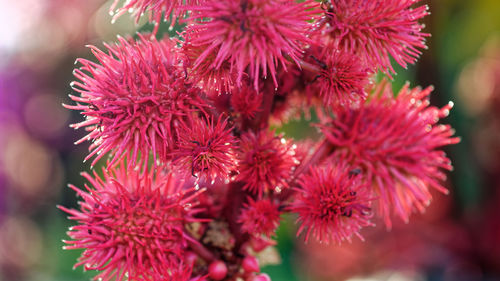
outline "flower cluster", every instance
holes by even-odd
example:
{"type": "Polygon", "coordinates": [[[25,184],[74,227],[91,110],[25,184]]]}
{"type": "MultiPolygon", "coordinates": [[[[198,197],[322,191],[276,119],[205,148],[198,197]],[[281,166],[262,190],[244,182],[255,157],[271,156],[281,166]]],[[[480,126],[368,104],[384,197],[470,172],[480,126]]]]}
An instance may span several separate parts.
{"type": "Polygon", "coordinates": [[[90,153],[85,160],[97,155],[91,165],[109,152],[115,155],[109,165],[115,164],[123,155],[132,154],[130,164],[135,164],[138,158],[146,164],[151,153],[155,160],[165,160],[174,146],[177,138],[175,130],[179,123],[185,122],[193,114],[204,112],[209,108],[209,104],[202,99],[202,90],[195,85],[186,81],[183,69],[179,65],[180,56],[173,40],[158,41],[141,36],[136,42],[119,37],[119,44],[107,45],[108,54],[92,46],[92,51],[100,63],[99,64],[83,59],[76,60],[83,66],[75,71],[75,76],[80,80],[72,83],[73,89],[82,95],[69,97],[78,104],[65,106],[71,109],[80,110],[87,120],[71,126],[76,129],[84,126],[89,133],[83,138],[77,141],[76,144],[91,140],[90,153]]]}
{"type": "MultiPolygon", "coordinates": [[[[404,66],[416,60],[427,36],[418,20],[427,14],[427,6],[413,7],[418,0],[331,1],[259,0],[131,0],[118,9],[115,18],[130,9],[138,20],[144,13],[157,25],[152,34],[138,34],[137,38],[118,38],[118,42],[105,45],[106,50],[90,47],[96,60],[79,59],[72,87],[77,93],[65,107],[80,112],[86,120],[70,126],[86,129],[87,135],[75,143],[90,142],[88,159],[92,159],[92,166],[103,165],[102,176],[97,172],[82,174],[90,184],[83,189],[69,185],[82,199],[78,210],[59,206],[77,223],[68,233],[67,249],[84,249],[77,266],[99,271],[95,279],[196,281],[211,280],[270,280],[269,276],[260,272],[259,259],[266,249],[275,245],[273,239],[283,213],[296,215],[297,233],[307,241],[315,239],[323,243],[341,243],[361,236],[362,229],[373,225],[380,216],[389,228],[393,213],[407,222],[413,211],[423,211],[430,201],[432,188],[445,193],[445,172],[452,169],[450,162],[441,148],[458,142],[450,126],[436,123],[449,114],[451,104],[439,109],[429,105],[431,89],[411,88],[407,85],[395,96],[388,81],[376,82],[375,75],[379,69],[388,75],[394,73],[389,58],[404,66]],[[293,140],[271,128],[312,110],[317,113],[320,138],[293,140]],[[158,27],[162,18],[187,24],[179,38],[161,38],[158,27]]],[[[112,11],[120,2],[115,0],[112,11]]]]}

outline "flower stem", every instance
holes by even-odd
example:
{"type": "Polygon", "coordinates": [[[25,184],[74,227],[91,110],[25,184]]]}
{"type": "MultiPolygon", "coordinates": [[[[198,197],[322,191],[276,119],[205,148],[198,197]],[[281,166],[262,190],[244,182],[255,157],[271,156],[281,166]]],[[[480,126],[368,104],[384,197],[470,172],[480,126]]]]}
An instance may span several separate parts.
{"type": "Polygon", "coordinates": [[[187,234],[185,235],[187,235],[189,239],[187,239],[190,249],[200,257],[208,263],[212,262],[212,261],[216,260],[216,258],[211,251],[210,251],[197,240],[187,234]]]}

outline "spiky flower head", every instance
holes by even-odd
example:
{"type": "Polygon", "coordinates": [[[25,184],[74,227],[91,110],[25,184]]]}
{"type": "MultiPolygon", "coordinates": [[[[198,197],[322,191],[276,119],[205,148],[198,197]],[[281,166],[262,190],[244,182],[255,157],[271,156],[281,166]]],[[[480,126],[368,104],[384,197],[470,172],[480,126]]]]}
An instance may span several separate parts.
{"type": "Polygon", "coordinates": [[[137,42],[129,41],[119,37],[119,44],[109,45],[105,44],[108,54],[94,47],[90,48],[100,64],[83,59],[78,60],[82,67],[74,70],[74,74],[79,81],[73,82],[72,86],[81,96],[70,96],[78,105],[66,105],[67,108],[81,111],[86,118],[83,122],[71,125],[74,129],[84,127],[90,133],[75,143],[80,143],[88,140],[93,142],[90,146],[90,153],[85,160],[97,155],[93,161],[92,166],[104,155],[110,151],[114,154],[111,166],[125,154],[132,154],[130,164],[135,165],[138,154],[146,164],[151,151],[155,160],[165,160],[175,141],[174,127],[179,120],[188,118],[200,111],[204,111],[208,106],[201,96],[201,90],[186,81],[184,72],[178,61],[178,56],[174,42],[168,40],[158,41],[141,36],[137,42]]]}
{"type": "Polygon", "coordinates": [[[273,235],[279,224],[280,216],[279,206],[271,201],[270,199],[265,199],[255,200],[249,197],[248,202],[243,205],[244,206],[238,219],[238,222],[241,223],[241,228],[243,232],[257,236],[264,235],[269,237],[269,236],[273,235]]]}
{"type": "Polygon", "coordinates": [[[334,164],[331,163],[323,167],[312,167],[309,172],[301,176],[298,183],[299,187],[297,189],[298,193],[290,208],[291,211],[298,214],[297,222],[301,224],[297,232],[297,236],[305,231],[305,241],[308,241],[311,235],[320,242],[325,243],[335,242],[340,244],[344,240],[351,241],[352,236],[355,235],[362,239],[364,238],[358,233],[363,227],[371,225],[370,221],[371,215],[371,199],[368,190],[359,177],[346,163],[339,161],[334,164]]]}
{"type": "Polygon", "coordinates": [[[209,67],[217,71],[226,63],[237,72],[236,84],[240,86],[247,73],[254,82],[254,87],[258,91],[258,81],[263,77],[271,76],[277,88],[276,71],[278,64],[286,67],[289,59],[296,61],[300,58],[302,49],[310,40],[304,35],[310,26],[309,21],[316,12],[312,8],[316,6],[311,0],[298,3],[292,0],[209,0],[204,2],[203,6],[192,7],[193,13],[190,17],[196,22],[186,28],[186,40],[194,47],[200,47],[203,51],[194,63],[195,69],[204,63],[207,58],[215,58],[209,67]]]}
{"type": "Polygon", "coordinates": [[[248,191],[261,197],[266,193],[271,192],[279,192],[283,189],[288,187],[287,181],[290,177],[298,161],[295,157],[295,147],[290,140],[275,135],[274,131],[262,130],[256,133],[250,131],[241,136],[240,147],[238,155],[238,169],[239,173],[236,180],[244,183],[243,189],[248,191]]]}
{"type": "Polygon", "coordinates": [[[334,1],[326,1],[323,6],[326,10],[322,28],[318,28],[322,36],[329,35],[320,40],[326,39],[338,45],[338,49],[355,54],[370,67],[376,68],[388,74],[395,72],[390,61],[390,56],[400,65],[406,68],[408,63],[413,64],[421,53],[420,49],[426,48],[425,39],[429,34],[421,32],[424,26],[417,21],[428,14],[428,7],[425,5],[414,8],[411,6],[421,0],[336,0],[334,1]]]}
{"type": "Polygon", "coordinates": [[[256,113],[260,110],[264,94],[258,92],[253,88],[245,85],[241,87],[235,87],[231,92],[231,97],[230,104],[233,110],[238,114],[247,119],[254,118],[256,113]]]}
{"type": "Polygon", "coordinates": [[[217,121],[210,117],[208,121],[202,118],[194,119],[188,123],[180,123],[178,134],[179,138],[176,147],[172,153],[173,157],[173,164],[184,170],[197,177],[203,177],[212,181],[217,178],[222,179],[227,179],[231,176],[231,172],[236,168],[236,159],[235,155],[236,145],[236,140],[232,133],[232,127],[228,125],[228,119],[223,119],[222,114],[217,121]]]}
{"type": "Polygon", "coordinates": [[[291,212],[295,212],[299,215],[297,221],[301,224],[298,230],[297,236],[305,231],[305,241],[308,241],[311,235],[320,242],[325,243],[335,242],[339,244],[345,240],[351,241],[352,236],[355,235],[362,239],[364,238],[358,232],[364,227],[371,225],[370,221],[371,215],[371,199],[366,186],[356,174],[352,172],[346,163],[339,161],[335,165],[331,163],[323,167],[314,167],[310,169],[309,173],[303,174],[299,180],[297,189],[298,193],[290,208],[291,212]]]}
{"type": "Polygon", "coordinates": [[[83,265],[86,270],[97,270],[101,272],[94,279],[99,280],[155,280],[167,280],[184,281],[188,279],[192,269],[182,261],[188,238],[184,230],[184,224],[201,220],[195,218],[196,197],[199,192],[192,188],[185,188],[185,183],[173,174],[164,172],[141,172],[137,170],[127,170],[124,164],[116,168],[103,169],[104,177],[99,177],[96,172],[92,175],[86,173],[82,175],[90,182],[91,187],[85,185],[86,191],[70,185],[84,200],[80,203],[80,211],[59,206],[64,211],[70,214],[70,218],[79,224],[71,227],[68,235],[74,240],[66,241],[65,249],[85,249],[75,267],[83,265]]]}
{"type": "Polygon", "coordinates": [[[209,96],[216,96],[230,92],[235,83],[237,76],[236,70],[231,65],[228,61],[223,62],[215,69],[214,65],[218,52],[212,52],[205,55],[203,61],[199,61],[198,58],[206,51],[206,45],[199,45],[197,42],[205,36],[204,32],[199,30],[188,30],[183,33],[185,41],[182,47],[182,51],[185,57],[185,66],[189,73],[189,77],[191,81],[195,82],[209,94],[209,96]]]}
{"type": "Polygon", "coordinates": [[[113,14],[113,22],[122,15],[129,12],[133,13],[136,23],[137,23],[143,14],[148,14],[150,23],[152,21],[155,25],[154,33],[156,33],[162,19],[171,21],[171,24],[175,23],[176,19],[181,16],[182,17],[186,12],[185,6],[190,5],[195,5],[199,4],[204,0],[114,0],[114,1],[110,8],[110,13],[113,14]],[[122,6],[118,7],[119,2],[124,2],[122,6]]]}
{"type": "Polygon", "coordinates": [[[384,218],[387,228],[391,226],[391,209],[405,221],[409,220],[409,216],[415,209],[422,212],[431,201],[430,186],[446,194],[446,189],[442,184],[446,177],[442,170],[452,170],[450,161],[440,147],[460,142],[458,137],[452,137],[455,131],[448,125],[441,125],[437,124],[440,118],[447,116],[453,104],[447,105],[440,109],[429,105],[428,97],[432,90],[432,86],[422,90],[418,88],[410,89],[407,84],[395,97],[387,83],[383,82],[375,88],[372,95],[361,106],[354,108],[345,108],[336,112],[337,116],[321,126],[321,130],[329,141],[336,147],[334,157],[346,160],[353,165],[361,168],[366,182],[370,185],[374,193],[378,198],[378,212],[384,218]]]}
{"type": "Polygon", "coordinates": [[[361,62],[357,56],[351,53],[336,50],[334,44],[330,45],[317,52],[311,53],[311,62],[321,68],[319,73],[309,88],[309,90],[315,91],[319,90],[319,94],[322,98],[324,104],[328,106],[347,106],[352,103],[358,103],[366,98],[365,87],[369,82],[368,78],[370,73],[368,68],[361,62]]]}

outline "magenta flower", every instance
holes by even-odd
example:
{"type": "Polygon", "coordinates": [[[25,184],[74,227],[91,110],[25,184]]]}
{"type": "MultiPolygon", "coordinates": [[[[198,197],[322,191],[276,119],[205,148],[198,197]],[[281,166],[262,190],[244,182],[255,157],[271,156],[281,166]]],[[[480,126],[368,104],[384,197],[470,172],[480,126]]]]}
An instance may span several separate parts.
{"type": "Polygon", "coordinates": [[[241,136],[240,149],[238,156],[239,163],[238,167],[239,173],[236,180],[244,182],[243,189],[258,195],[260,198],[265,194],[271,192],[279,192],[283,189],[288,187],[287,181],[290,177],[294,169],[298,162],[295,156],[295,147],[290,140],[275,136],[273,131],[262,130],[257,133],[249,132],[241,136]]]}
{"type": "Polygon", "coordinates": [[[232,134],[232,128],[228,124],[227,119],[222,120],[222,115],[217,122],[212,118],[208,121],[201,119],[195,119],[191,122],[186,124],[181,123],[178,134],[179,138],[175,149],[172,153],[173,157],[173,164],[179,167],[179,170],[183,170],[197,177],[205,177],[213,182],[216,178],[225,179],[229,179],[231,173],[236,167],[236,159],[235,155],[236,145],[236,140],[232,134]]]}
{"type": "Polygon", "coordinates": [[[272,236],[279,225],[280,215],[279,206],[269,199],[253,200],[250,196],[248,199],[248,203],[244,204],[240,215],[238,221],[241,225],[241,230],[246,233],[257,236],[263,235],[268,236],[272,236]]]}
{"type": "Polygon", "coordinates": [[[289,59],[296,62],[300,58],[303,46],[311,41],[304,35],[310,26],[309,22],[315,12],[312,7],[318,6],[309,0],[298,4],[292,0],[245,0],[241,1],[227,0],[207,0],[202,7],[190,7],[193,11],[191,18],[197,22],[187,27],[185,39],[194,47],[200,47],[203,51],[194,63],[194,69],[198,68],[208,59],[214,58],[210,67],[216,71],[227,64],[237,72],[236,82],[239,87],[247,73],[254,82],[255,89],[258,90],[259,81],[261,77],[271,76],[277,88],[276,71],[277,66],[281,65],[286,68],[289,59]]]}
{"type": "Polygon", "coordinates": [[[182,67],[178,66],[178,57],[175,45],[172,41],[150,41],[141,36],[138,42],[130,42],[122,38],[119,39],[120,43],[115,45],[105,45],[109,51],[108,55],[94,47],[90,48],[101,64],[82,59],[77,60],[84,66],[74,71],[75,75],[80,81],[71,83],[73,87],[81,96],[70,96],[78,105],[65,105],[69,109],[80,110],[87,120],[71,125],[74,129],[84,127],[90,133],[75,143],[79,144],[87,140],[94,142],[90,146],[90,154],[84,159],[86,160],[97,154],[91,165],[110,151],[115,155],[109,165],[115,164],[124,154],[132,154],[130,165],[135,165],[138,155],[143,163],[147,163],[151,151],[155,160],[165,160],[175,141],[174,127],[177,121],[186,119],[208,108],[207,103],[201,97],[201,90],[186,82],[182,67]]]}
{"type": "Polygon", "coordinates": [[[157,32],[159,25],[162,20],[170,20],[173,24],[178,17],[182,17],[186,12],[185,6],[190,5],[196,5],[203,1],[201,0],[126,0],[121,8],[117,8],[118,4],[123,0],[114,0],[114,1],[110,8],[110,13],[114,13],[113,22],[122,15],[128,12],[132,12],[137,23],[143,14],[149,14],[149,21],[155,24],[155,33],[157,32]]]}
{"type": "Polygon", "coordinates": [[[387,228],[391,226],[390,214],[392,209],[405,221],[409,220],[409,216],[414,210],[423,211],[430,202],[431,198],[429,187],[434,188],[444,193],[448,192],[442,184],[446,177],[442,170],[452,170],[450,161],[439,147],[459,142],[459,138],[453,137],[454,131],[449,125],[436,125],[440,118],[447,116],[452,105],[448,105],[440,109],[429,106],[428,96],[432,90],[431,86],[423,91],[419,88],[411,89],[406,85],[395,98],[388,84],[384,82],[375,89],[374,94],[363,104],[358,108],[345,108],[337,111],[336,118],[331,119],[329,123],[320,126],[328,141],[336,147],[334,157],[344,159],[353,165],[361,167],[365,179],[378,198],[378,212],[384,218],[387,228]]]}
{"type": "Polygon", "coordinates": [[[218,52],[212,52],[206,55],[203,61],[197,61],[201,54],[205,52],[207,46],[203,45],[199,46],[194,44],[195,43],[202,37],[204,33],[197,30],[188,30],[190,31],[182,34],[186,38],[186,42],[183,45],[182,50],[185,57],[186,58],[185,63],[192,81],[198,83],[199,87],[203,88],[210,96],[217,96],[221,94],[230,92],[233,87],[237,77],[237,74],[235,70],[228,61],[223,62],[215,69],[214,64],[218,52]]]}
{"type": "Polygon", "coordinates": [[[231,92],[231,97],[230,104],[233,110],[244,118],[249,119],[254,118],[256,114],[260,109],[262,102],[264,94],[256,91],[252,88],[245,85],[240,88],[235,87],[231,92]]]}
{"type": "Polygon", "coordinates": [[[358,57],[352,54],[337,50],[333,52],[330,50],[334,47],[327,47],[320,52],[317,56],[312,55],[312,62],[320,68],[320,72],[309,90],[316,91],[319,89],[319,93],[322,98],[324,104],[328,106],[347,106],[352,103],[358,103],[366,98],[365,87],[368,83],[369,70],[360,62],[358,57]]]}
{"type": "Polygon", "coordinates": [[[343,163],[335,165],[328,165],[325,167],[314,167],[310,169],[309,173],[302,175],[299,181],[298,193],[289,210],[298,214],[297,222],[301,224],[298,230],[297,236],[305,231],[305,241],[307,242],[311,235],[320,242],[325,243],[335,242],[339,244],[345,240],[351,241],[351,238],[354,234],[363,240],[363,237],[358,233],[363,227],[372,225],[369,220],[371,217],[371,210],[370,206],[371,200],[366,185],[362,183],[361,179],[349,170],[349,166],[343,163]]]}
{"type": "Polygon", "coordinates": [[[174,175],[164,172],[153,172],[143,173],[136,170],[127,170],[124,164],[115,169],[103,170],[104,178],[100,178],[95,171],[93,176],[86,173],[82,174],[90,183],[92,187],[85,185],[86,191],[70,185],[84,200],[80,203],[80,210],[69,209],[59,206],[64,211],[70,214],[70,219],[77,221],[78,225],[71,227],[68,235],[74,240],[66,242],[65,249],[85,249],[75,267],[83,265],[86,270],[97,270],[101,271],[94,279],[99,280],[166,280],[185,281],[191,276],[191,267],[182,261],[189,237],[184,232],[184,224],[202,221],[193,217],[197,210],[192,207],[196,204],[195,198],[199,192],[193,188],[183,189],[184,183],[174,175]]]}
{"type": "Polygon", "coordinates": [[[421,32],[424,26],[417,21],[429,13],[426,5],[414,8],[411,6],[421,0],[337,0],[328,1],[326,8],[326,17],[322,22],[324,27],[317,30],[330,34],[328,38],[319,37],[321,41],[328,40],[335,43],[341,51],[355,54],[370,67],[377,68],[388,74],[395,72],[390,62],[389,55],[400,65],[406,68],[408,62],[413,64],[421,53],[420,49],[426,48],[425,39],[429,34],[421,32]]]}

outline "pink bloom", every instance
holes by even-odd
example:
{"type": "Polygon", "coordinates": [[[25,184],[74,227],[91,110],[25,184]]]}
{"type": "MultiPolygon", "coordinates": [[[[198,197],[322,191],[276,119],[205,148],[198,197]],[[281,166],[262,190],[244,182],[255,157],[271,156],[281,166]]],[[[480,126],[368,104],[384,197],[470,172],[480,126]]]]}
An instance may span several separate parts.
{"type": "Polygon", "coordinates": [[[287,181],[290,177],[294,168],[298,162],[295,156],[295,147],[290,140],[278,137],[271,131],[263,130],[257,133],[248,132],[241,136],[240,149],[238,156],[239,164],[238,168],[239,172],[236,180],[244,182],[243,189],[251,192],[261,197],[266,193],[271,192],[279,192],[284,188],[288,187],[287,181]]]}
{"type": "Polygon", "coordinates": [[[449,125],[436,125],[440,118],[447,116],[452,106],[451,104],[439,109],[435,107],[429,107],[428,96],[432,90],[431,86],[423,91],[419,88],[411,89],[406,85],[395,98],[388,84],[383,82],[361,107],[338,109],[336,118],[331,119],[329,123],[320,126],[322,131],[330,142],[335,146],[334,157],[345,159],[353,165],[361,167],[366,181],[378,198],[378,211],[385,221],[387,228],[391,226],[390,213],[392,208],[404,221],[408,221],[411,212],[417,210],[422,212],[431,201],[430,186],[444,193],[448,192],[441,183],[446,177],[442,170],[452,170],[450,161],[439,147],[459,142],[459,138],[453,137],[454,131],[449,125]]]}
{"type": "Polygon", "coordinates": [[[141,36],[138,42],[130,42],[122,38],[119,39],[120,43],[115,45],[105,45],[109,51],[108,55],[94,47],[90,48],[101,64],[82,59],[77,60],[84,66],[74,71],[75,75],[80,81],[71,83],[73,87],[81,96],[69,96],[78,104],[73,106],[65,105],[68,109],[81,110],[86,120],[71,126],[75,129],[85,127],[89,134],[75,143],[79,144],[87,140],[93,141],[90,147],[90,154],[84,159],[86,160],[97,154],[91,165],[110,151],[114,154],[110,166],[126,154],[132,154],[130,164],[134,165],[139,154],[142,162],[147,163],[151,151],[155,160],[165,160],[175,141],[174,128],[179,120],[185,119],[208,107],[205,101],[200,98],[201,90],[186,82],[183,69],[179,65],[175,44],[171,41],[150,41],[141,36]]]}
{"type": "Polygon", "coordinates": [[[269,236],[273,235],[275,231],[279,225],[280,217],[280,212],[278,209],[279,206],[271,201],[270,199],[266,199],[254,200],[250,197],[248,199],[248,203],[244,204],[244,206],[238,219],[238,222],[242,224],[241,226],[241,230],[252,235],[258,236],[262,235],[269,236]]]}
{"type": "Polygon", "coordinates": [[[362,227],[372,225],[369,221],[371,215],[370,200],[366,187],[362,182],[359,177],[355,175],[349,170],[349,166],[344,163],[336,165],[329,165],[325,167],[315,167],[311,168],[309,173],[302,175],[299,182],[298,194],[289,210],[298,214],[297,221],[301,223],[297,235],[305,231],[305,241],[308,241],[311,235],[320,242],[329,243],[332,241],[340,244],[344,240],[351,241],[351,237],[355,235],[363,239],[359,232],[362,227]]]}
{"type": "Polygon", "coordinates": [[[319,93],[322,98],[324,104],[328,106],[337,105],[344,106],[352,103],[356,103],[365,99],[366,95],[364,88],[368,83],[369,70],[363,65],[355,55],[341,51],[336,51],[332,52],[332,47],[327,47],[315,56],[313,54],[311,62],[320,68],[320,72],[309,90],[316,91],[319,87],[319,93]]]}
{"type": "Polygon", "coordinates": [[[155,24],[155,33],[157,32],[159,25],[162,20],[162,13],[164,20],[169,20],[174,24],[177,18],[185,15],[186,10],[183,6],[190,5],[196,5],[203,1],[201,0],[125,0],[123,6],[119,8],[116,7],[123,0],[115,0],[110,8],[110,13],[116,13],[113,18],[113,22],[119,17],[124,14],[131,11],[135,17],[136,23],[137,23],[142,15],[147,13],[149,16],[149,21],[155,24]]]}
{"type": "Polygon", "coordinates": [[[240,88],[235,87],[231,92],[231,98],[230,103],[233,110],[244,118],[249,119],[254,118],[256,113],[260,110],[260,106],[261,106],[264,94],[256,91],[252,88],[245,85],[240,88]]]}
{"type": "Polygon", "coordinates": [[[277,88],[276,69],[279,64],[285,68],[289,58],[296,62],[300,58],[303,46],[310,41],[305,35],[305,31],[311,26],[309,22],[316,11],[311,9],[317,5],[310,1],[298,3],[292,0],[244,0],[240,1],[228,0],[211,0],[204,2],[203,6],[189,8],[193,10],[191,18],[198,22],[187,27],[186,36],[186,41],[194,46],[204,50],[194,63],[194,69],[199,68],[209,57],[212,62],[210,67],[217,70],[227,64],[237,72],[236,84],[240,86],[246,72],[254,82],[255,89],[258,90],[258,83],[261,78],[270,74],[277,88]]]}
{"type": "Polygon", "coordinates": [[[83,265],[86,270],[101,270],[94,280],[108,280],[114,278],[119,281],[124,280],[167,280],[183,281],[188,280],[192,268],[183,262],[184,251],[187,246],[187,237],[184,230],[184,224],[201,220],[193,217],[198,211],[192,207],[196,204],[195,198],[199,192],[193,188],[183,189],[185,184],[174,175],[163,172],[153,172],[143,173],[136,170],[128,170],[122,164],[119,168],[107,170],[103,169],[104,178],[100,178],[95,171],[93,176],[86,173],[82,174],[90,183],[92,187],[85,185],[86,191],[70,185],[84,200],[80,202],[81,210],[69,209],[59,206],[59,208],[71,215],[70,219],[77,221],[78,225],[71,227],[68,235],[74,240],[66,241],[65,249],[85,249],[76,266],[83,265]]]}
{"type": "Polygon", "coordinates": [[[186,66],[191,80],[195,82],[211,96],[217,96],[221,94],[229,92],[234,85],[237,75],[235,69],[226,61],[221,63],[218,67],[214,67],[214,63],[218,52],[212,52],[206,55],[203,61],[197,61],[201,54],[205,52],[207,46],[203,45],[196,45],[196,42],[202,37],[204,33],[197,30],[189,30],[189,32],[184,32],[183,35],[186,39],[186,40],[182,47],[182,51],[186,58],[186,66]]]}
{"type": "Polygon", "coordinates": [[[212,117],[208,122],[204,119],[195,119],[189,123],[181,123],[178,134],[179,138],[175,149],[172,153],[173,157],[173,164],[178,166],[189,172],[195,176],[205,177],[213,181],[217,178],[224,179],[228,179],[235,168],[236,164],[235,154],[236,144],[236,140],[232,134],[232,128],[228,124],[227,119],[222,121],[222,114],[216,122],[212,117]]]}
{"type": "Polygon", "coordinates": [[[370,67],[377,68],[388,74],[395,72],[391,65],[389,55],[398,63],[406,69],[407,63],[414,63],[421,53],[420,49],[426,48],[425,39],[429,34],[421,32],[423,26],[417,22],[429,13],[426,5],[414,8],[411,6],[421,0],[336,0],[328,1],[326,17],[323,21],[323,27],[317,30],[328,34],[331,41],[335,43],[341,51],[355,54],[370,67]]]}

